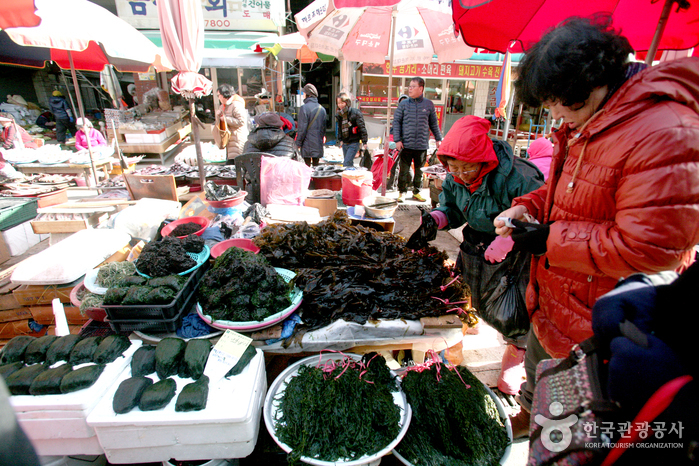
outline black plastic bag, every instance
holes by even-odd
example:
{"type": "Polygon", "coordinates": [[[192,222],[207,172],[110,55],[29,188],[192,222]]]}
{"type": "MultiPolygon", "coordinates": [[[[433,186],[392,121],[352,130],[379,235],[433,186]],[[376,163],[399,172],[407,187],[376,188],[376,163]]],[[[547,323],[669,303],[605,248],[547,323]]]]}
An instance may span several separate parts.
{"type": "Polygon", "coordinates": [[[413,233],[406,244],[407,249],[420,250],[426,247],[430,241],[432,241],[437,237],[438,226],[435,220],[429,212],[425,210],[422,214],[420,227],[413,233]]]}
{"type": "Polygon", "coordinates": [[[526,308],[525,294],[529,279],[531,254],[526,252],[518,251],[513,251],[500,263],[491,264],[484,257],[485,250],[489,244],[481,243],[474,244],[465,240],[461,246],[462,271],[464,280],[469,286],[471,290],[471,306],[477,310],[480,317],[507,338],[516,339],[524,335],[528,332],[530,324],[528,312],[526,308]]]}
{"type": "Polygon", "coordinates": [[[369,170],[371,170],[373,163],[372,157],[368,149],[364,149],[363,152],[360,164],[363,167],[369,170]]]}

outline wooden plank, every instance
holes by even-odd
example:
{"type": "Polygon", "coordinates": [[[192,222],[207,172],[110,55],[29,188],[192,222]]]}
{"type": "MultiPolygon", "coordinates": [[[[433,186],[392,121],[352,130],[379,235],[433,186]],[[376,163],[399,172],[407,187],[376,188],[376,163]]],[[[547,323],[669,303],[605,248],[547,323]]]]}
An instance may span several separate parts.
{"type": "Polygon", "coordinates": [[[142,175],[124,174],[127,184],[128,189],[132,199],[137,200],[144,198],[152,198],[178,201],[178,195],[175,180],[173,175],[142,175]]]}
{"type": "Polygon", "coordinates": [[[424,328],[462,328],[463,324],[459,317],[455,315],[446,315],[438,317],[424,317],[419,319],[424,328]]]}

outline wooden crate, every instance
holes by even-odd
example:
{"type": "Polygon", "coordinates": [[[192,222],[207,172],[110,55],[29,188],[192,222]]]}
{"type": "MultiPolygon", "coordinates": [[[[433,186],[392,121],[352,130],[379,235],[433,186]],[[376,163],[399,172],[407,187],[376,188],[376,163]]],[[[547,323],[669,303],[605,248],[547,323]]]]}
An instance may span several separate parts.
{"type": "Polygon", "coordinates": [[[72,233],[97,226],[109,217],[107,213],[95,213],[87,219],[67,220],[62,220],[34,221],[30,222],[33,230],[37,234],[60,233],[72,233]]]}

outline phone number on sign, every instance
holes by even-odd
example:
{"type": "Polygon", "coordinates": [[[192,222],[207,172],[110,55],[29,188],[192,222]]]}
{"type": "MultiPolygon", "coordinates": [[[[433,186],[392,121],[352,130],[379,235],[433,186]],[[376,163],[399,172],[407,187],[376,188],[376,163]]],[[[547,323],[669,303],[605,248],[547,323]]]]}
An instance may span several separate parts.
{"type": "Polygon", "coordinates": [[[230,27],[230,21],[228,20],[204,20],[205,22],[205,27],[213,28],[216,27],[220,28],[225,27],[230,27]]]}

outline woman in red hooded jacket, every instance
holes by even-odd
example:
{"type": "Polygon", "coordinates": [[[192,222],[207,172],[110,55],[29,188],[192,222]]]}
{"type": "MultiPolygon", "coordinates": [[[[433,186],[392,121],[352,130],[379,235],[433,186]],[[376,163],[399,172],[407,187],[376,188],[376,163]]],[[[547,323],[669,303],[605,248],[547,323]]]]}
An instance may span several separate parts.
{"type": "Polygon", "coordinates": [[[635,273],[655,273],[666,270],[682,270],[694,260],[694,247],[699,240],[699,58],[680,59],[650,67],[628,60],[632,50],[627,40],[610,29],[610,18],[599,17],[591,19],[571,18],[544,36],[525,56],[519,66],[516,87],[520,99],[528,105],[547,105],[555,119],[563,118],[564,123],[553,136],[555,145],[549,180],[542,188],[520,197],[494,221],[497,234],[513,237],[515,247],[534,253],[526,301],[532,324],[525,359],[528,380],[522,387],[521,405],[524,409],[513,420],[515,435],[526,435],[536,366],[540,359],[565,357],[575,345],[592,336],[591,309],[598,298],[613,289],[619,279],[635,273]],[[540,223],[517,223],[527,214],[540,223]],[[507,227],[501,217],[511,218],[516,228],[507,227]]]}

